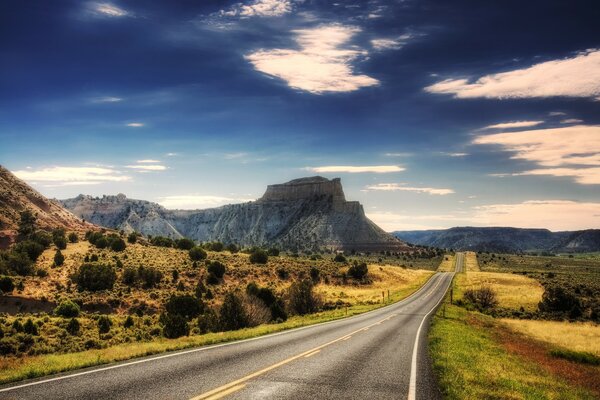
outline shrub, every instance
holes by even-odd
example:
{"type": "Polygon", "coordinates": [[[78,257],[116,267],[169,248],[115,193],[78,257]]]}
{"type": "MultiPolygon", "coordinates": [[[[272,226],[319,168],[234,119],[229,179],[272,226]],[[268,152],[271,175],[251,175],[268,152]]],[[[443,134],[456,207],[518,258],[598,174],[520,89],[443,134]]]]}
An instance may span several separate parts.
{"type": "Polygon", "coordinates": [[[249,326],[249,320],[240,297],[233,292],[228,292],[225,296],[223,303],[220,309],[219,324],[221,330],[228,331],[241,329],[249,326]]]}
{"type": "Polygon", "coordinates": [[[60,249],[58,249],[55,254],[54,257],[54,265],[57,266],[61,266],[65,263],[64,262],[65,259],[60,249]]]}
{"type": "Polygon", "coordinates": [[[41,245],[45,248],[49,247],[53,242],[53,240],[52,235],[45,231],[37,231],[30,236],[30,240],[31,240],[41,245]]]}
{"type": "Polygon", "coordinates": [[[111,328],[112,324],[112,322],[109,316],[105,315],[100,315],[97,322],[99,332],[100,334],[104,334],[109,332],[111,328]]]}
{"type": "Polygon", "coordinates": [[[195,244],[191,239],[187,238],[183,238],[179,239],[175,242],[178,249],[187,250],[189,250],[193,248],[195,244]]]}
{"type": "Polygon", "coordinates": [[[95,241],[94,245],[99,249],[103,249],[107,247],[108,247],[109,243],[108,239],[106,237],[102,236],[95,241]]]}
{"type": "Polygon", "coordinates": [[[277,248],[273,247],[268,249],[268,256],[279,256],[280,252],[281,251],[277,248]]]}
{"type": "Polygon", "coordinates": [[[31,240],[27,240],[18,243],[14,246],[12,252],[15,253],[22,253],[26,255],[32,262],[35,262],[43,252],[46,248],[42,244],[35,242],[31,240]]]}
{"type": "Polygon", "coordinates": [[[320,304],[320,300],[317,295],[313,291],[313,282],[310,280],[303,280],[301,281],[292,283],[288,290],[288,304],[291,311],[296,314],[303,315],[315,312],[319,309],[320,304]]]}
{"type": "Polygon", "coordinates": [[[206,251],[199,246],[195,246],[191,249],[190,249],[188,253],[191,260],[194,261],[199,261],[205,259],[206,259],[207,255],[206,251]]]}
{"type": "Polygon", "coordinates": [[[212,251],[219,252],[223,251],[224,247],[223,243],[219,242],[210,242],[205,245],[205,248],[212,251]]]}
{"type": "Polygon", "coordinates": [[[345,263],[347,261],[345,256],[343,254],[339,253],[334,257],[334,261],[336,262],[345,263]]]}
{"type": "Polygon", "coordinates": [[[282,267],[278,267],[276,270],[276,272],[278,276],[281,280],[285,280],[289,277],[289,273],[286,268],[282,267]]]}
{"type": "Polygon", "coordinates": [[[132,286],[136,283],[137,277],[137,271],[132,267],[127,267],[123,270],[122,279],[122,280],[125,285],[132,286]]]}
{"type": "Polygon", "coordinates": [[[19,344],[17,340],[13,337],[7,337],[0,339],[0,355],[6,356],[10,355],[14,355],[18,353],[19,344]]]}
{"type": "Polygon", "coordinates": [[[134,321],[131,315],[128,315],[126,319],[123,324],[123,327],[126,329],[128,329],[134,326],[134,321]]]}
{"type": "Polygon", "coordinates": [[[68,239],[70,243],[77,243],[79,240],[77,233],[73,232],[72,232],[68,235],[68,239]]]}
{"type": "Polygon", "coordinates": [[[155,246],[164,247],[174,247],[175,242],[171,238],[159,236],[155,236],[150,239],[150,243],[155,246]]]}
{"type": "Polygon", "coordinates": [[[161,271],[155,268],[151,267],[147,267],[139,266],[137,273],[137,278],[142,281],[143,286],[146,288],[150,288],[154,287],[160,283],[162,279],[163,275],[161,271]]]}
{"type": "Polygon", "coordinates": [[[233,244],[229,244],[226,246],[226,250],[227,250],[233,254],[238,253],[239,251],[239,247],[237,245],[233,244]]]}
{"type": "Polygon", "coordinates": [[[312,280],[314,283],[318,283],[320,279],[320,272],[318,268],[314,266],[310,268],[310,276],[312,280]]]}
{"type": "Polygon", "coordinates": [[[207,271],[212,274],[215,275],[218,279],[222,279],[226,271],[226,266],[222,263],[218,261],[210,261],[207,266],[207,271]]]}
{"type": "Polygon", "coordinates": [[[20,220],[18,226],[18,233],[20,238],[27,238],[32,235],[35,231],[35,226],[37,218],[31,210],[25,210],[20,213],[20,220]]]}
{"type": "Polygon", "coordinates": [[[66,331],[71,335],[76,335],[79,333],[80,329],[80,325],[79,321],[75,318],[72,318],[69,322],[66,327],[66,331]]]}
{"type": "Polygon", "coordinates": [[[54,313],[59,316],[67,318],[74,318],[80,315],[80,309],[79,305],[75,303],[70,300],[64,300],[54,309],[54,313]]]}
{"type": "Polygon", "coordinates": [[[84,264],[80,267],[76,277],[76,281],[81,291],[82,290],[96,291],[103,290],[108,290],[113,288],[116,278],[116,272],[114,267],[109,265],[95,264],[84,264]]]}
{"type": "Polygon", "coordinates": [[[187,319],[180,315],[172,314],[162,314],[160,318],[160,322],[163,326],[163,334],[166,338],[170,338],[172,339],[188,335],[189,333],[189,327],[187,319]]]}
{"type": "Polygon", "coordinates": [[[464,292],[463,299],[468,302],[476,306],[481,311],[492,309],[498,305],[498,302],[495,291],[489,287],[485,286],[476,290],[472,289],[468,289],[464,292]]]}
{"type": "Polygon", "coordinates": [[[99,258],[97,254],[92,254],[90,258],[90,261],[92,262],[96,262],[100,259],[99,258]]]}
{"type": "Polygon", "coordinates": [[[37,336],[38,334],[38,328],[36,324],[34,324],[31,318],[28,318],[24,325],[23,324],[23,329],[24,333],[29,334],[33,336],[37,336]]]}
{"type": "Polygon", "coordinates": [[[265,323],[269,322],[271,319],[271,314],[270,310],[263,301],[256,297],[247,295],[243,300],[244,311],[248,322],[248,326],[256,326],[265,323]]]}
{"type": "Polygon", "coordinates": [[[61,237],[55,237],[53,240],[54,245],[59,249],[62,250],[66,249],[67,245],[67,239],[63,236],[59,236],[61,237]]]}
{"type": "Polygon", "coordinates": [[[7,270],[21,276],[30,275],[34,272],[34,266],[33,261],[29,258],[27,254],[22,252],[18,252],[13,250],[8,253],[3,263],[7,270]]]}
{"type": "Polygon", "coordinates": [[[121,238],[114,238],[110,243],[110,248],[112,251],[119,252],[124,251],[126,247],[126,245],[125,241],[121,238]]]}
{"type": "Polygon", "coordinates": [[[203,311],[204,305],[200,300],[193,296],[189,295],[172,295],[165,305],[165,309],[168,315],[178,315],[184,318],[188,321],[200,315],[203,311]]]}
{"type": "Polygon", "coordinates": [[[206,281],[208,285],[216,285],[220,283],[220,279],[215,275],[213,273],[209,273],[207,276],[206,281]]]}
{"type": "Polygon", "coordinates": [[[211,308],[208,308],[203,314],[198,317],[197,326],[201,333],[217,332],[219,329],[219,318],[215,311],[211,308]]]}
{"type": "Polygon", "coordinates": [[[576,318],[580,316],[582,312],[582,304],[576,293],[570,288],[556,285],[552,285],[545,288],[542,298],[542,300],[538,305],[539,310],[543,312],[558,314],[568,314],[570,318],[576,318]]]}
{"type": "Polygon", "coordinates": [[[361,280],[365,278],[368,273],[368,268],[367,263],[363,262],[359,264],[355,262],[348,270],[348,274],[353,278],[357,280],[361,280]]]}
{"type": "Polygon", "coordinates": [[[127,239],[128,243],[133,244],[137,242],[138,234],[136,232],[132,232],[128,235],[127,239]]]}
{"type": "Polygon", "coordinates": [[[249,261],[254,264],[266,264],[268,261],[268,255],[264,250],[260,249],[256,249],[250,254],[249,261]]]}
{"type": "Polygon", "coordinates": [[[4,276],[0,277],[0,292],[7,294],[12,293],[15,287],[13,279],[7,276],[4,276]]]}

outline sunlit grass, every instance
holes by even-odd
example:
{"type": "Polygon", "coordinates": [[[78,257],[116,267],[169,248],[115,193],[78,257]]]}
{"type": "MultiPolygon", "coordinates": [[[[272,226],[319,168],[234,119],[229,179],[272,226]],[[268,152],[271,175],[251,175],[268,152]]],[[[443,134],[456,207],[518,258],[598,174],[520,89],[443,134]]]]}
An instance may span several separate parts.
{"type": "Polygon", "coordinates": [[[455,257],[454,255],[446,254],[443,259],[438,268],[437,271],[442,272],[451,272],[455,271],[455,257]]]}
{"type": "Polygon", "coordinates": [[[477,261],[477,257],[475,252],[465,252],[465,270],[468,272],[476,272],[480,271],[480,269],[477,261]]]}

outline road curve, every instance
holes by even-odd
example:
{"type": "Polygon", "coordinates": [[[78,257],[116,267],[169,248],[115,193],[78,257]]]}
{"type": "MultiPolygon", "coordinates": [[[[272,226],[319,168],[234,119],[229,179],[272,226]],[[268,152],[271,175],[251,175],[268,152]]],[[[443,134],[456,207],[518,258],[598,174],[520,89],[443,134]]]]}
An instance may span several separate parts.
{"type": "MultiPolygon", "coordinates": [[[[203,399],[231,398],[240,399],[322,399],[390,399],[435,399],[440,397],[428,357],[426,338],[429,319],[442,300],[451,282],[453,273],[436,273],[420,290],[405,300],[380,309],[353,317],[246,340],[164,354],[17,383],[0,387],[0,399],[203,399]]],[[[462,265],[457,257],[456,269],[461,271],[462,265]]]]}

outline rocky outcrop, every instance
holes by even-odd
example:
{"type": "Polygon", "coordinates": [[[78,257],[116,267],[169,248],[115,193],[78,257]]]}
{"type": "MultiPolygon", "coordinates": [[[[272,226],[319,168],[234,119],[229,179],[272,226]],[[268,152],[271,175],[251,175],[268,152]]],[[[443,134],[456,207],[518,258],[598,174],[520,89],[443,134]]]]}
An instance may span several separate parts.
{"type": "Polygon", "coordinates": [[[30,210],[36,215],[38,228],[50,229],[61,227],[71,231],[77,231],[82,232],[95,227],[72,214],[56,201],[48,199],[18,178],[5,168],[0,165],[0,248],[7,248],[15,240],[21,211],[30,210]]]}
{"type": "Polygon", "coordinates": [[[278,246],[284,249],[296,250],[339,249],[345,250],[372,251],[388,250],[393,251],[406,250],[407,246],[401,241],[386,233],[365,216],[363,208],[358,202],[346,201],[340,179],[329,180],[321,176],[293,180],[284,184],[270,185],[263,196],[256,201],[203,210],[168,210],[157,204],[145,201],[128,199],[121,195],[96,198],[82,195],[62,202],[73,213],[99,225],[127,231],[137,231],[147,235],[161,235],[176,238],[185,236],[198,241],[218,241],[246,246],[278,246]]]}

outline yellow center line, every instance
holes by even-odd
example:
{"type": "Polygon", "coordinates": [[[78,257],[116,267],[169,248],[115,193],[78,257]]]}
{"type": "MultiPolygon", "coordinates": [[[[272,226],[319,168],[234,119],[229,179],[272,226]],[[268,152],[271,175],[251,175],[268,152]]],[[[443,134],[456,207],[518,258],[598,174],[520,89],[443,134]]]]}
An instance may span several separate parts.
{"type": "MultiPolygon", "coordinates": [[[[212,397],[212,396],[219,395],[252,379],[291,362],[315,352],[340,341],[348,340],[354,334],[359,332],[365,328],[363,327],[348,334],[316,347],[281,361],[270,366],[250,374],[246,376],[214,389],[193,398],[189,400],[200,400],[215,399],[219,397],[212,397]]],[[[368,328],[374,326],[378,323],[376,322],[366,327],[368,328]]],[[[381,322],[384,320],[378,321],[381,322]]]]}
{"type": "Polygon", "coordinates": [[[304,358],[308,358],[320,352],[322,350],[317,350],[304,356],[304,358]]]}

